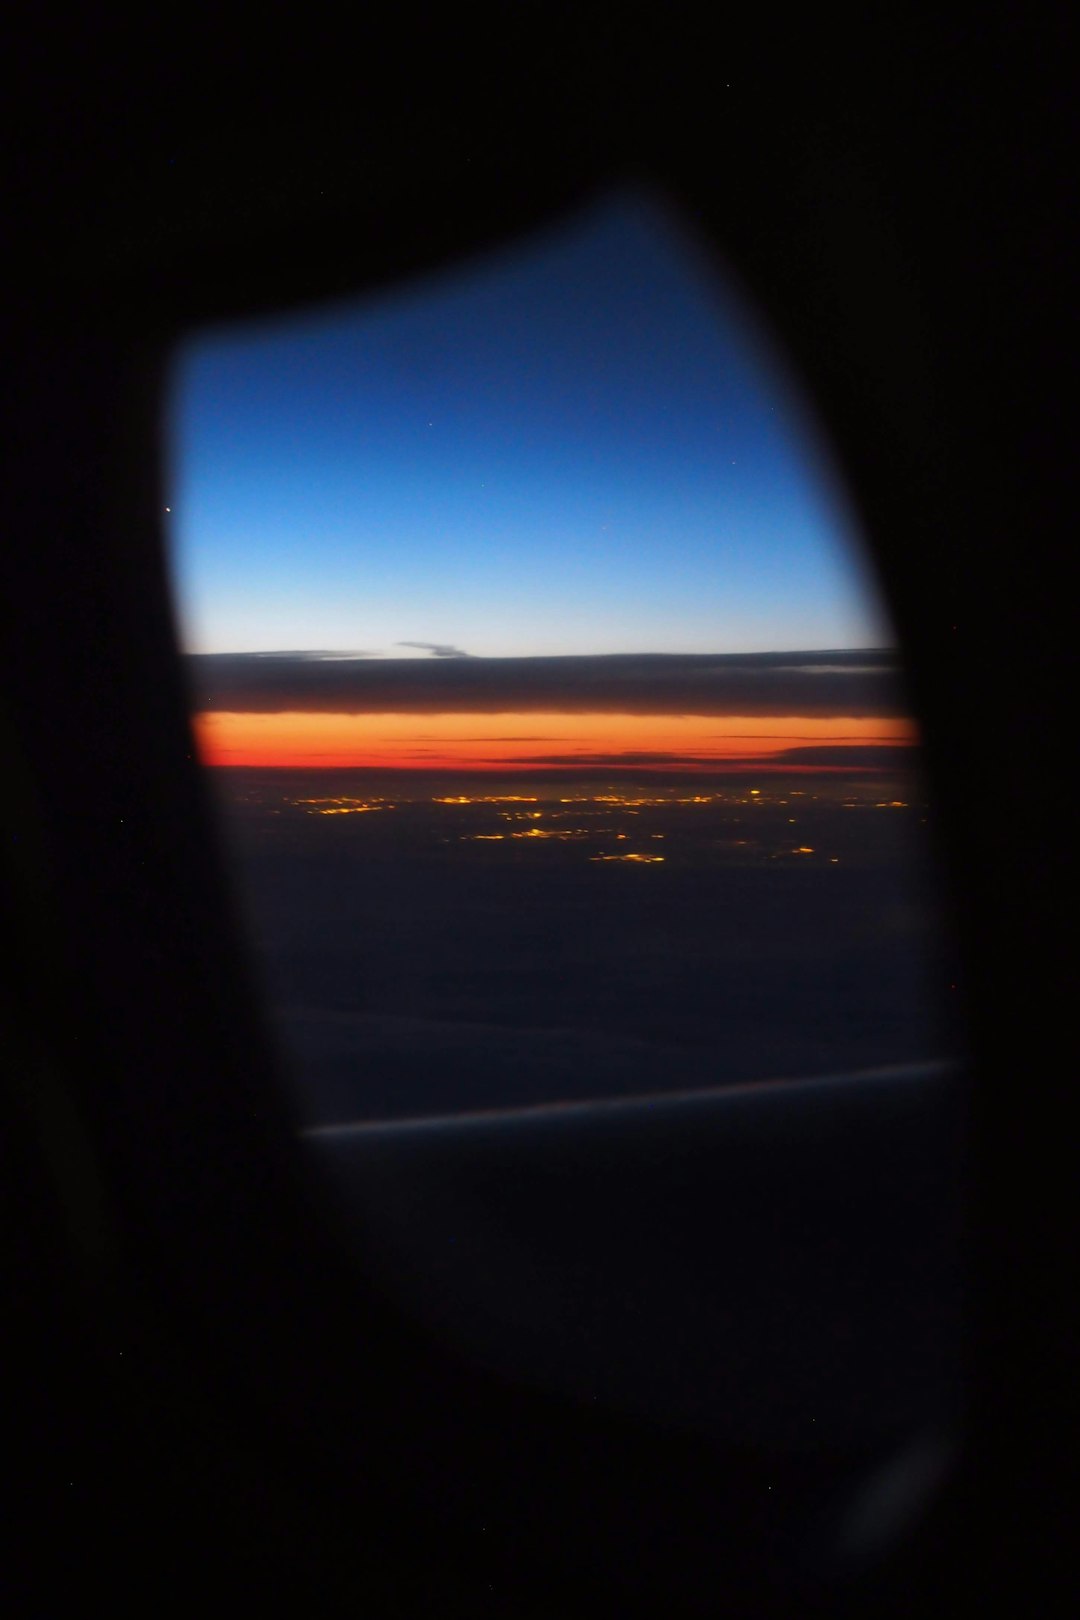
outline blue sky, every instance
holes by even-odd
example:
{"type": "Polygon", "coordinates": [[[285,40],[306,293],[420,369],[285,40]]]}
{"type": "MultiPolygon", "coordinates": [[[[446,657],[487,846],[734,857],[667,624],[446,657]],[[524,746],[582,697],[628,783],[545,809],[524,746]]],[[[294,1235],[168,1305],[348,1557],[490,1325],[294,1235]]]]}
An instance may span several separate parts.
{"type": "Polygon", "coordinates": [[[540,238],[388,295],[204,335],[176,355],[171,400],[170,527],[179,624],[185,648],[201,652],[319,649],[429,658],[401,641],[449,644],[479,656],[622,652],[731,652],[891,645],[893,638],[862,557],[853,520],[807,413],[736,296],[650,202],[621,195],[540,238]]]}

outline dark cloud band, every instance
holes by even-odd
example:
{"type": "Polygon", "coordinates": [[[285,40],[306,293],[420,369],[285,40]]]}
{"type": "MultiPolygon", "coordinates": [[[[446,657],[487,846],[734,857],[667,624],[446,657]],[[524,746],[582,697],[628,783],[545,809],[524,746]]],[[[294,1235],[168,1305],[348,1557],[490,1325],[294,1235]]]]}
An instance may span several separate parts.
{"type": "Polygon", "coordinates": [[[612,713],[658,715],[903,718],[907,713],[894,653],[886,650],[828,651],[806,653],[710,654],[627,654],[526,658],[436,657],[428,660],[282,654],[191,654],[186,659],[192,705],[197,711],[384,713],[612,713]]]}
{"type": "Polygon", "coordinates": [[[837,768],[875,771],[908,768],[918,751],[907,745],[854,745],[785,748],[766,756],[752,755],[713,756],[684,754],[672,751],[626,751],[615,753],[568,753],[534,756],[514,763],[548,767],[631,768],[703,768],[720,771],[731,768],[774,768],[781,766],[804,768],[837,768]]]}
{"type": "Polygon", "coordinates": [[[467,652],[452,645],[417,641],[401,641],[395,645],[429,651],[437,658],[465,658],[470,656],[467,652]]]}

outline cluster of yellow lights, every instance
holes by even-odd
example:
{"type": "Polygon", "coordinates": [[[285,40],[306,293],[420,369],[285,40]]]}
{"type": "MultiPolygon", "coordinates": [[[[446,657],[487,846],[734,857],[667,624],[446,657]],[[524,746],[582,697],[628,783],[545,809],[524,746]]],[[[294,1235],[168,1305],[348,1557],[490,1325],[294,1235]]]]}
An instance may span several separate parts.
{"type": "Polygon", "coordinates": [[[558,802],[564,805],[573,805],[578,806],[596,804],[608,805],[615,804],[622,806],[633,806],[645,804],[654,804],[658,805],[667,804],[667,800],[653,799],[625,799],[615,795],[561,797],[558,802]]]}
{"type": "Polygon", "coordinates": [[[665,860],[664,856],[631,852],[624,854],[601,854],[589,858],[593,861],[601,861],[605,862],[616,861],[644,864],[650,864],[661,863],[665,860]]]}
{"type": "MultiPolygon", "coordinates": [[[[905,801],[893,800],[895,801],[878,801],[874,804],[873,808],[910,808],[909,803],[905,801]]],[[[841,808],[866,808],[866,801],[851,798],[843,800],[841,808]]]]}
{"type": "Polygon", "coordinates": [[[538,802],[537,796],[508,795],[471,797],[463,795],[461,796],[437,797],[432,800],[433,803],[447,805],[494,804],[519,803],[527,803],[534,804],[538,802]]]}
{"type": "MultiPolygon", "coordinates": [[[[552,839],[564,841],[595,836],[597,829],[544,829],[530,826],[530,828],[507,833],[462,835],[458,841],[502,841],[508,839],[552,839]]],[[[616,833],[614,837],[624,839],[629,835],[624,833],[616,833]]]]}
{"type": "MultiPolygon", "coordinates": [[[[723,794],[694,795],[677,798],[644,796],[626,797],[616,793],[561,797],[557,802],[574,810],[502,810],[501,819],[510,822],[565,821],[580,818],[608,816],[614,806],[634,815],[639,808],[723,804],[723,794]]],[[[602,836],[624,841],[630,836],[609,826],[576,826],[542,828],[537,826],[501,833],[464,835],[459,841],[503,841],[507,839],[553,839],[559,841],[576,841],[602,836]]],[[[314,815],[352,815],[399,808],[396,802],[380,796],[365,798],[343,796],[293,799],[287,802],[314,815]]],[[[442,805],[513,806],[535,805],[543,801],[536,795],[505,794],[476,796],[463,795],[434,798],[429,802],[442,805]]],[[[632,862],[638,864],[663,862],[663,855],[635,853],[596,854],[591,860],[632,862]]],[[[748,798],[734,801],[739,804],[768,802],[759,789],[752,789],[748,798]]],[[[910,808],[907,800],[877,801],[874,808],[910,808]]],[[[816,852],[812,846],[798,846],[789,850],[790,855],[810,855],[816,852]]],[[[843,801],[842,808],[866,808],[868,802],[850,798],[843,801]]],[[[794,790],[791,796],[815,799],[819,796],[794,790]]],[[[736,846],[747,846],[748,839],[730,840],[736,846]]],[[[651,839],[663,840],[664,833],[651,833],[651,839]]],[[[840,864],[840,857],[829,857],[830,864],[840,864]]],[[[788,817],[788,825],[796,825],[796,818],[788,817]]],[[[787,806],[787,798],[775,802],[787,806]]]]}
{"type": "Polygon", "coordinates": [[[393,804],[381,799],[366,800],[351,798],[311,798],[290,801],[294,806],[306,808],[310,814],[335,815],[356,814],[396,808],[393,804]]]}
{"type": "MultiPolygon", "coordinates": [[[[638,795],[629,796],[613,793],[590,795],[560,796],[556,802],[561,805],[579,807],[591,805],[604,806],[617,806],[628,811],[641,808],[668,808],[674,805],[711,805],[724,802],[724,795],[718,793],[688,795],[679,797],[638,795]]],[[[430,802],[442,805],[501,805],[536,804],[542,802],[537,795],[494,795],[478,796],[458,795],[436,797],[430,802]]],[[[762,798],[762,790],[749,790],[749,797],[758,799],[762,798]]],[[[747,803],[747,799],[741,798],[730,802],[741,804],[747,803]]],[[[786,798],[776,801],[782,805],[787,803],[786,798]]],[[[556,815],[564,812],[547,812],[556,815]]]]}
{"type": "Polygon", "coordinates": [[[668,807],[673,804],[711,804],[720,800],[721,795],[696,795],[672,799],[668,797],[639,796],[629,797],[617,794],[598,794],[590,797],[561,798],[559,802],[565,804],[590,804],[617,805],[624,808],[639,807],[668,807]]]}

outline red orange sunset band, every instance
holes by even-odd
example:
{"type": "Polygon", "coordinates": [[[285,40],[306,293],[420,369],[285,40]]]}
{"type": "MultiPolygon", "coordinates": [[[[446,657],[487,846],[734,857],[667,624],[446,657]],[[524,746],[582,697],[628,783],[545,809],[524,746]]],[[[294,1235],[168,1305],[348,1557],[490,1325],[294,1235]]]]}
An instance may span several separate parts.
{"type": "Polygon", "coordinates": [[[213,766],[413,769],[520,770],[594,763],[606,756],[655,756],[655,762],[706,769],[749,760],[765,768],[782,764],[782,751],[815,745],[908,745],[917,742],[916,726],[907,718],[712,717],[558,713],[440,714],[246,713],[211,711],[197,714],[193,721],[200,758],[213,766]]]}

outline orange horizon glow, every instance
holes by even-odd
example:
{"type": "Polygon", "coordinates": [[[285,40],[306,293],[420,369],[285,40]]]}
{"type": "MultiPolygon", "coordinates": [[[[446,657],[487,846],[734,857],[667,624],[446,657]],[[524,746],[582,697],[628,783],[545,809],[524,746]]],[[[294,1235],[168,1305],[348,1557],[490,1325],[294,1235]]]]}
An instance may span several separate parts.
{"type": "Polygon", "coordinates": [[[913,745],[918,739],[915,723],[905,718],[682,716],[559,713],[441,714],[244,713],[209,710],[192,718],[201,763],[212,766],[409,769],[520,770],[595,764],[594,756],[629,754],[671,754],[670,768],[702,768],[743,760],[765,763],[784,749],[816,745],[913,745]]]}

